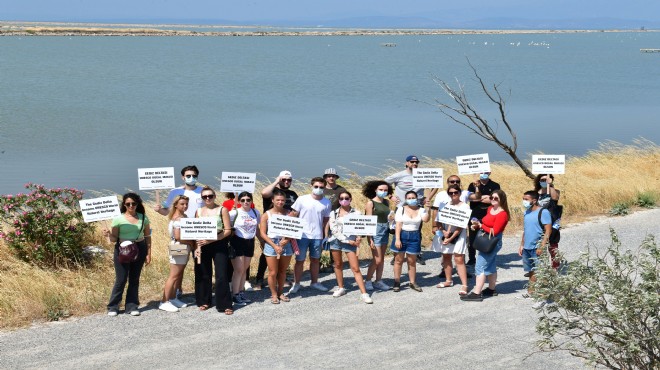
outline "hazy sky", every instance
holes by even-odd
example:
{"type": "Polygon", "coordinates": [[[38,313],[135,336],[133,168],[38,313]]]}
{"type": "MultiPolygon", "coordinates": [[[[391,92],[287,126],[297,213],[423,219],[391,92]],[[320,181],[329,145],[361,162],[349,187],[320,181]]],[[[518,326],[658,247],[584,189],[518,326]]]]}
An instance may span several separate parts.
{"type": "Polygon", "coordinates": [[[510,17],[534,19],[573,19],[603,17],[636,19],[653,21],[660,20],[660,0],[652,0],[473,0],[464,2],[433,0],[238,0],[231,1],[220,0],[0,0],[0,20],[52,21],[117,20],[155,20],[172,19],[193,21],[197,19],[209,20],[252,21],[266,20],[281,21],[291,20],[302,21],[328,20],[341,18],[371,16],[417,16],[435,19],[452,19],[469,20],[496,17],[510,17]]]}

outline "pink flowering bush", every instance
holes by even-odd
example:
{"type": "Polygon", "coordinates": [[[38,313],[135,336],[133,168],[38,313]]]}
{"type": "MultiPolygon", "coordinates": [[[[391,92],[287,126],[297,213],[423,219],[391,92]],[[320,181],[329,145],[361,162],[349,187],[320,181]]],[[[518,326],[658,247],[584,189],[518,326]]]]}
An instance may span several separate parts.
{"type": "Polygon", "coordinates": [[[29,192],[12,195],[0,195],[0,238],[23,260],[47,266],[55,267],[63,265],[78,264],[82,262],[82,248],[93,232],[94,225],[84,223],[79,207],[79,201],[83,196],[83,192],[73,188],[46,188],[45,186],[29,183],[24,186],[29,192]]]}

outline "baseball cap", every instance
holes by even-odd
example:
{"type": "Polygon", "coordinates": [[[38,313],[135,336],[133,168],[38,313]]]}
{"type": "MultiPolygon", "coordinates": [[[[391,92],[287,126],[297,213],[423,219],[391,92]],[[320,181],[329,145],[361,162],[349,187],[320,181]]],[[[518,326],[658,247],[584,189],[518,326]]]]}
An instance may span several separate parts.
{"type": "Polygon", "coordinates": [[[413,161],[419,161],[418,157],[414,155],[410,155],[406,157],[406,162],[413,161]]]}
{"type": "Polygon", "coordinates": [[[337,173],[335,168],[328,168],[327,170],[326,168],[323,176],[324,178],[328,175],[333,175],[337,177],[338,178],[340,177],[337,173]]]}
{"type": "Polygon", "coordinates": [[[284,170],[280,172],[279,177],[286,178],[292,178],[292,176],[291,172],[287,170],[284,170]]]}

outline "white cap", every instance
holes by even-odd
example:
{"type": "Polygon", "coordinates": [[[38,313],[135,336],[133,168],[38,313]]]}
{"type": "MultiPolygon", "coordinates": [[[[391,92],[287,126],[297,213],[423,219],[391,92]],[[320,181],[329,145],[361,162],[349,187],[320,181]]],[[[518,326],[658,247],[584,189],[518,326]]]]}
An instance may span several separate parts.
{"type": "Polygon", "coordinates": [[[287,170],[284,170],[280,172],[279,177],[282,178],[292,178],[292,176],[291,172],[287,170]]]}

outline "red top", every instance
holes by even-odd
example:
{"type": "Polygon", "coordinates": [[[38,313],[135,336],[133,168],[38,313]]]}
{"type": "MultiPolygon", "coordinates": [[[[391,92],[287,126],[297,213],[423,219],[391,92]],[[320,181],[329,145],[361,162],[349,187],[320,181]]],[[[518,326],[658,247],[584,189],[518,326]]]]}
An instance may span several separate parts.
{"type": "Polygon", "coordinates": [[[492,229],[494,235],[497,235],[503,232],[508,222],[509,218],[506,212],[503,210],[496,215],[491,215],[492,205],[488,209],[486,214],[481,221],[482,225],[481,227],[485,232],[490,233],[491,229],[492,229]]]}
{"type": "MultiPolygon", "coordinates": [[[[227,199],[229,200],[225,200],[221,205],[229,210],[232,210],[234,206],[235,202],[234,199],[227,199]]],[[[254,203],[253,201],[250,208],[254,209],[255,208],[254,203]]]]}

